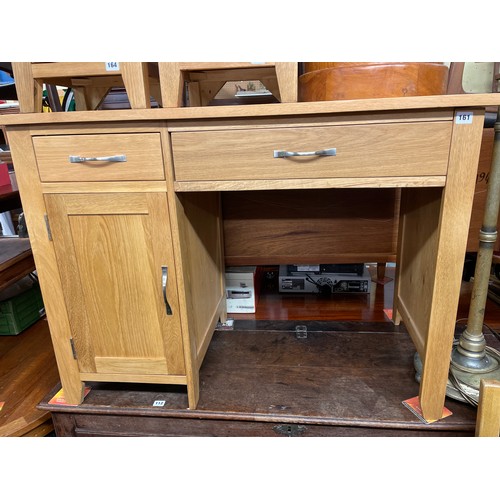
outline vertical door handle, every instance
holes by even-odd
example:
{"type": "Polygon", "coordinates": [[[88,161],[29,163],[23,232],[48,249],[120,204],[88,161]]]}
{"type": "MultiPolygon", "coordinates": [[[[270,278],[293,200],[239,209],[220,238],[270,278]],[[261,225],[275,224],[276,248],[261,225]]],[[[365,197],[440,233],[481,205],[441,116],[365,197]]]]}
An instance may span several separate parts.
{"type": "Polygon", "coordinates": [[[168,267],[166,266],[162,266],[162,284],[163,296],[166,308],[166,311],[167,315],[172,315],[173,313],[168,301],[167,297],[167,293],[168,271],[168,267]]]}

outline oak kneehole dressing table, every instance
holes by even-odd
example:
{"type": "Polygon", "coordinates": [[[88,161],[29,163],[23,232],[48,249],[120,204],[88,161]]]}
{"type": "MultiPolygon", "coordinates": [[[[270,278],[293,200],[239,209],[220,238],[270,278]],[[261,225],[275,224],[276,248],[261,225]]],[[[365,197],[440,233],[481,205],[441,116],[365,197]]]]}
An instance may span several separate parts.
{"type": "Polygon", "coordinates": [[[65,397],[70,404],[81,403],[85,381],[143,382],[187,385],[189,408],[195,409],[199,395],[199,370],[218,320],[225,321],[224,259],[220,191],[364,188],[402,188],[393,318],[396,323],[403,321],[424,364],[419,397],[425,419],[440,419],[443,408],[486,106],[500,105],[500,94],[478,94],[241,106],[25,114],[1,117],[7,131],[65,397]]]}

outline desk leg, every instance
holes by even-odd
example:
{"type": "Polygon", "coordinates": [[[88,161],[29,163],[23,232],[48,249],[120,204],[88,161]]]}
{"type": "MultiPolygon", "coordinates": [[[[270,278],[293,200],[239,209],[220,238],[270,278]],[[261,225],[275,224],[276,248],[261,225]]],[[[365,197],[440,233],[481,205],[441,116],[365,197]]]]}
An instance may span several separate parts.
{"type": "Polygon", "coordinates": [[[447,179],[443,194],[438,231],[438,244],[433,297],[423,364],[423,370],[420,391],[420,401],[425,419],[434,419],[442,417],[452,345],[456,321],[462,274],[474,194],[475,183],[484,123],[484,111],[474,111],[473,124],[455,124],[453,130],[447,179]]]}
{"type": "Polygon", "coordinates": [[[423,364],[419,396],[424,418],[430,421],[441,419],[445,398],[461,283],[461,279],[469,227],[484,119],[484,112],[474,111],[473,124],[455,124],[453,128],[447,182],[445,188],[433,188],[405,189],[402,194],[398,260],[398,273],[395,288],[395,320],[402,319],[410,334],[423,364]]]}
{"type": "Polygon", "coordinates": [[[80,379],[80,372],[77,362],[74,358],[71,343],[71,328],[65,304],[57,261],[53,243],[48,237],[47,228],[43,215],[46,210],[30,133],[28,129],[8,130],[9,140],[12,150],[13,160],[17,167],[16,176],[20,191],[32,248],[41,288],[59,373],[66,400],[69,404],[80,404],[84,397],[84,384],[80,379]]]}

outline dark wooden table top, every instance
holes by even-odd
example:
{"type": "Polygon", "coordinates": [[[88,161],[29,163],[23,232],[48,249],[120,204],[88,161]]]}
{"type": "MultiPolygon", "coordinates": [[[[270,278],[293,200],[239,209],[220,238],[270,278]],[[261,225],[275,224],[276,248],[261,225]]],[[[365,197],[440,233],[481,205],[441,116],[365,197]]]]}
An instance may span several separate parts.
{"type": "Polygon", "coordinates": [[[294,330],[295,321],[242,321],[235,323],[235,330],[215,332],[200,372],[200,400],[196,410],[187,409],[187,397],[184,387],[104,383],[90,384],[91,390],[82,404],[76,407],[61,406],[48,403],[55,390],[38,406],[43,410],[85,414],[180,418],[185,419],[211,419],[215,421],[227,421],[278,422],[314,425],[357,426],[383,433],[384,429],[431,430],[474,434],[476,408],[447,398],[446,405],[454,414],[430,425],[422,422],[401,402],[418,395],[419,387],[415,379],[413,360],[415,350],[406,330],[388,323],[332,322],[308,322],[308,339],[297,339],[294,330]],[[160,408],[153,406],[155,400],[165,400],[165,405],[160,408]]]}

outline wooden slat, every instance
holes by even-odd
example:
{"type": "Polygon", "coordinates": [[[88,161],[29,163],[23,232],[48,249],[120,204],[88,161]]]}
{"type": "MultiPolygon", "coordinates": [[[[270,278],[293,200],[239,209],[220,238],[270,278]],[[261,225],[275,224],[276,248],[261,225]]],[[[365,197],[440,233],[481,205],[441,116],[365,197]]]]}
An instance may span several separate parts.
{"type": "Polygon", "coordinates": [[[56,194],[71,193],[100,193],[104,192],[111,193],[165,192],[166,192],[166,183],[163,181],[128,181],[116,182],[108,181],[104,183],[94,182],[81,182],[75,183],[69,182],[43,183],[42,189],[45,194],[52,193],[56,194]]]}
{"type": "Polygon", "coordinates": [[[138,374],[134,373],[130,374],[124,373],[115,374],[105,373],[81,373],[80,377],[82,381],[89,382],[120,382],[125,383],[129,382],[136,383],[159,384],[187,385],[187,381],[186,376],[182,375],[149,374],[138,374]]]}
{"type": "Polygon", "coordinates": [[[446,177],[437,175],[436,176],[388,177],[336,178],[306,179],[295,179],[275,180],[271,179],[263,180],[212,181],[188,181],[174,182],[174,188],[176,192],[222,191],[247,191],[270,190],[312,189],[335,188],[387,188],[410,187],[429,187],[444,186],[446,177]]]}
{"type": "Polygon", "coordinates": [[[499,437],[500,429],[500,382],[495,380],[482,379],[480,385],[479,400],[476,427],[476,436],[481,437],[499,437]]]}
{"type": "MultiPolygon", "coordinates": [[[[61,77],[95,76],[106,76],[116,73],[106,71],[106,66],[104,62],[87,62],[83,63],[77,62],[52,62],[48,63],[29,63],[32,67],[33,78],[38,79],[61,77]]],[[[117,74],[121,74],[121,71],[116,71],[117,74]]]]}
{"type": "Polygon", "coordinates": [[[108,373],[117,374],[128,373],[149,375],[150,374],[168,374],[168,369],[164,357],[158,358],[135,358],[129,357],[125,358],[119,357],[108,357],[96,356],[95,360],[97,373],[108,373]]]}

